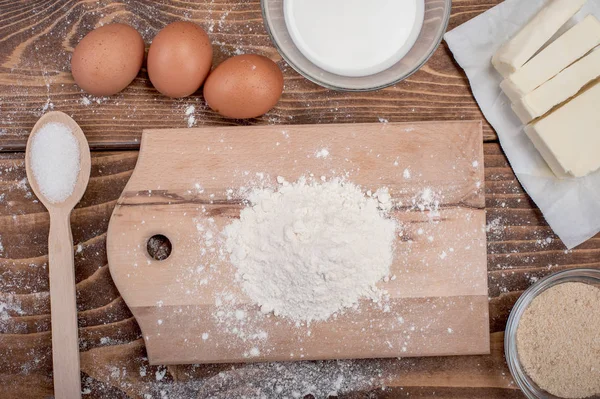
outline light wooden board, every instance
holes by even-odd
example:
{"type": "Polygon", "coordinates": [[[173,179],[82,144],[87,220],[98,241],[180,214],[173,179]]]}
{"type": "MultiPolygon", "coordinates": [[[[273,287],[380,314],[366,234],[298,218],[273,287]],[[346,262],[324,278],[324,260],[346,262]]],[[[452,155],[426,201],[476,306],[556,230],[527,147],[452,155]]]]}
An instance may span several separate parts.
{"type": "Polygon", "coordinates": [[[481,122],[430,122],[407,124],[365,124],[244,127],[156,130],[145,130],[137,166],[114,211],[108,231],[107,246],[110,271],[118,289],[140,325],[152,364],[194,363],[477,354],[489,353],[489,332],[486,261],[484,182],[481,122]],[[402,203],[390,213],[403,226],[391,272],[396,278],[379,285],[391,295],[386,308],[362,301],[357,309],[330,320],[299,327],[282,318],[261,315],[245,296],[234,277],[235,271],[218,246],[220,230],[240,214],[243,189],[260,184],[275,184],[277,175],[292,181],[311,174],[330,178],[341,175],[367,189],[374,190],[386,186],[395,200],[402,203]],[[156,234],[166,235],[174,245],[171,256],[163,261],[152,260],[145,249],[148,238],[156,234]],[[439,203],[435,212],[420,208],[422,194],[430,189],[439,203]],[[330,152],[325,158],[315,156],[324,147],[330,152]]]}

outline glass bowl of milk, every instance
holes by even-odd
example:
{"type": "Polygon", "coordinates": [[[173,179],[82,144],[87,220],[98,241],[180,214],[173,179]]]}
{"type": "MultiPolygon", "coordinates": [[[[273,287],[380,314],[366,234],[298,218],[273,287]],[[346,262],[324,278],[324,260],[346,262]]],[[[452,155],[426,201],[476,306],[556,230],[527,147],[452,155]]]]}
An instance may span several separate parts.
{"type": "Polygon", "coordinates": [[[286,62],[306,78],[320,85],[331,89],[350,91],[366,91],[377,90],[400,82],[421,68],[438,47],[446,30],[451,10],[451,0],[261,0],[264,22],[273,42],[286,62]]]}

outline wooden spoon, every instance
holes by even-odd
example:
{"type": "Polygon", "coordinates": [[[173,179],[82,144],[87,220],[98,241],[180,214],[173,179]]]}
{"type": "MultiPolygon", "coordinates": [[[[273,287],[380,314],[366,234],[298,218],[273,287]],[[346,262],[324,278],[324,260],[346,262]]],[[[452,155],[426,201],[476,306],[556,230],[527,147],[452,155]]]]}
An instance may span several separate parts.
{"type": "Polygon", "coordinates": [[[28,139],[26,154],[26,170],[29,183],[33,191],[50,213],[50,226],[48,247],[49,255],[49,273],[51,308],[54,389],[56,399],[81,398],[80,365],[77,317],[73,241],[70,223],[70,214],[85,192],[89,180],[91,165],[90,150],[83,131],[73,119],[61,112],[51,112],[44,115],[35,125],[28,139]],[[79,143],[80,169],[73,192],[67,199],[60,203],[53,203],[44,197],[32,171],[31,162],[31,145],[34,137],[44,125],[53,122],[60,123],[69,127],[79,143]]]}

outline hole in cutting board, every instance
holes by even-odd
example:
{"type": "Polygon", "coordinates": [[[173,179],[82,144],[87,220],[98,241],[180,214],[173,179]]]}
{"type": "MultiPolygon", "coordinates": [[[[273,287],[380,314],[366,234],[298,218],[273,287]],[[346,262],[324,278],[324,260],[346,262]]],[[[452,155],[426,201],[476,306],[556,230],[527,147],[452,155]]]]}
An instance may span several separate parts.
{"type": "Polygon", "coordinates": [[[172,244],[170,240],[166,236],[159,234],[149,237],[147,244],[147,250],[150,257],[158,261],[162,261],[167,259],[170,255],[172,251],[172,244]]]}

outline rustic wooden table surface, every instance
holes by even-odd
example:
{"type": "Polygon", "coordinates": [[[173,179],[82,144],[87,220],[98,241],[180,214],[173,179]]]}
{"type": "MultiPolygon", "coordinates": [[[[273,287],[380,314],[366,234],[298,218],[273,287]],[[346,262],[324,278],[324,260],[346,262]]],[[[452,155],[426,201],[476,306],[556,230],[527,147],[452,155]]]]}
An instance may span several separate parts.
{"type": "MultiPolygon", "coordinates": [[[[306,81],[281,60],[264,30],[258,0],[161,1],[139,0],[0,0],[0,398],[35,398],[52,396],[50,325],[47,268],[48,215],[32,193],[25,178],[24,153],[28,132],[45,111],[60,110],[72,115],[82,126],[94,151],[91,184],[72,217],[75,244],[82,375],[84,398],[236,398],[242,395],[278,397],[277,391],[302,394],[302,387],[313,384],[321,392],[339,390],[345,398],[387,397],[452,397],[509,398],[523,396],[512,381],[503,356],[503,333],[508,313],[521,292],[538,279],[555,271],[577,267],[600,267],[600,235],[568,252],[544,221],[541,214],[519,185],[498,143],[494,130],[484,121],[490,322],[492,353],[486,356],[248,365],[149,366],[139,328],[113,284],[107,266],[105,247],[107,225],[112,210],[134,167],[142,128],[201,126],[205,125],[337,123],[436,120],[475,120],[484,119],[471,94],[466,77],[454,61],[445,43],[418,73],[396,86],[373,93],[331,92],[306,81]],[[247,52],[261,53],[275,60],[285,73],[285,94],[276,108],[261,118],[243,122],[223,119],[206,108],[200,95],[175,101],[159,95],[152,88],[144,69],[126,91],[108,98],[89,97],[76,87],[69,72],[69,57],[75,45],[88,31],[101,24],[116,21],[134,25],[149,43],[158,30],[170,22],[183,19],[196,21],[207,30],[214,44],[216,64],[229,55],[247,52]]],[[[456,27],[497,4],[499,0],[454,0],[450,28],[456,27]]]]}

